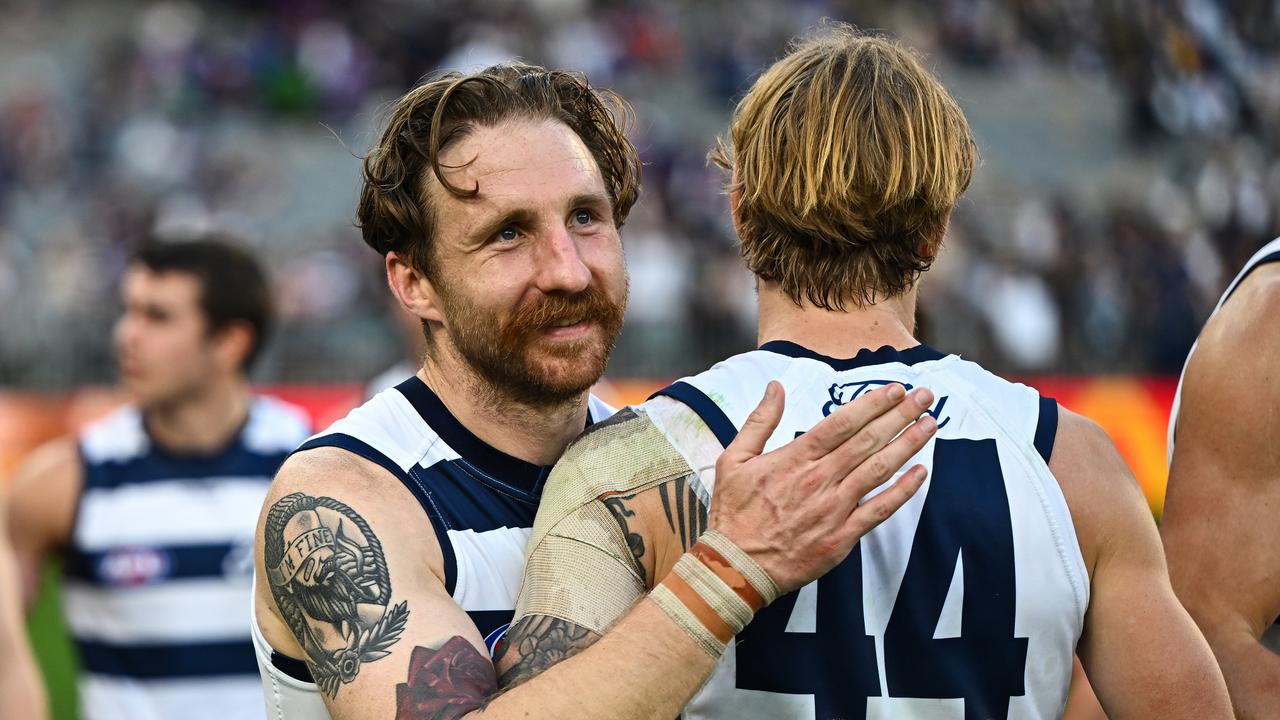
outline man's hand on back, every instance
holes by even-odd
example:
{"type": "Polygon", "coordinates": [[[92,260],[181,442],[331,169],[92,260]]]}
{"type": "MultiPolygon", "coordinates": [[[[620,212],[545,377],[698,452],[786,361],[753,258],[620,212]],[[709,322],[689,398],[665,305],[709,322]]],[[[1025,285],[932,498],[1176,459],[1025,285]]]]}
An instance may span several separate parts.
{"type": "Polygon", "coordinates": [[[781,420],[785,394],[780,384],[771,381],[762,400],[716,463],[716,480],[709,525],[731,540],[763,568],[785,594],[823,575],[847,556],[860,538],[891,515],[916,493],[927,475],[923,466],[914,466],[888,488],[861,505],[862,498],[886,481],[928,442],[938,428],[932,416],[923,415],[934,398],[928,389],[917,389],[908,396],[902,385],[892,384],[844,406],[800,437],[766,454],[763,447],[781,420]]]}

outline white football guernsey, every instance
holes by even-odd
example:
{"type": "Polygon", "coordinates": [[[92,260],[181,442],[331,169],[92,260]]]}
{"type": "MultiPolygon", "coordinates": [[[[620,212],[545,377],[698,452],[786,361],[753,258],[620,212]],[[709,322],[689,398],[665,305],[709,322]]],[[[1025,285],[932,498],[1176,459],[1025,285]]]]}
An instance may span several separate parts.
{"type": "MultiPolygon", "coordinates": [[[[779,380],[787,391],[784,416],[765,449],[771,450],[802,434],[841,405],[890,382],[929,387],[937,396],[930,413],[939,421],[938,433],[907,466],[922,462],[931,472],[925,485],[903,508],[861,540],[850,557],[826,576],[766,607],[734,640],[710,680],[683,712],[686,719],[734,718],[969,720],[978,718],[1047,719],[1062,716],[1070,683],[1074,652],[1089,599],[1088,577],[1065,498],[1047,466],[1057,426],[1057,404],[1027,387],[1000,379],[973,363],[921,346],[901,351],[886,347],[847,359],[826,358],[790,342],[772,342],[659,392],[692,408],[726,446],[758,402],[769,380],[779,380]]],[[[686,454],[707,496],[714,492],[714,466],[686,454]]],[[[663,428],[660,411],[649,415],[678,450],[692,445],[679,425],[663,428]]]]}
{"type": "Polygon", "coordinates": [[[303,410],[263,396],[252,402],[244,429],[221,451],[198,455],[170,453],[152,443],[139,409],[128,405],[85,429],[78,443],[85,473],[71,541],[64,557],[62,599],[68,629],[80,656],[80,715],[90,720],[163,720],[169,718],[220,720],[260,720],[264,715],[245,602],[250,600],[255,522],[273,475],[284,459],[311,431],[303,410]]]}

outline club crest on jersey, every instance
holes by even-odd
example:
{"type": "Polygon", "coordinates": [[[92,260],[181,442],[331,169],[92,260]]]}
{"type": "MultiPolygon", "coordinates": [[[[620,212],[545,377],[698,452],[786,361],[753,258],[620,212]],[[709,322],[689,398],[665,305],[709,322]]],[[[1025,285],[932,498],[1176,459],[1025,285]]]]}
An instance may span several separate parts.
{"type": "Polygon", "coordinates": [[[491,657],[495,655],[498,644],[504,640],[511,623],[504,623],[489,633],[484,639],[485,646],[488,650],[491,657]]]}
{"type": "MultiPolygon", "coordinates": [[[[848,383],[833,383],[828,390],[830,399],[822,408],[823,416],[829,416],[835,409],[851,402],[862,395],[889,384],[897,383],[902,385],[909,392],[914,388],[911,384],[893,380],[867,380],[848,383]]],[[[943,418],[942,413],[949,396],[942,396],[936,400],[935,404],[927,411],[937,421],[939,430],[949,422],[950,417],[943,418]]]]}
{"type": "Polygon", "coordinates": [[[130,587],[146,585],[162,580],[169,575],[172,567],[172,561],[168,553],[158,548],[142,546],[130,546],[112,549],[99,560],[97,567],[97,574],[106,584],[123,587],[130,587]]]}

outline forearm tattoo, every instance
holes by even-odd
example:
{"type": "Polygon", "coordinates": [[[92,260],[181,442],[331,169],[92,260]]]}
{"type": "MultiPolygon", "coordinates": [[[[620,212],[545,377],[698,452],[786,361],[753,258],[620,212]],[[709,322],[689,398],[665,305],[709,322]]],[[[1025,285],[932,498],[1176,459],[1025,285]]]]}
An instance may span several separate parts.
{"type": "Polygon", "coordinates": [[[516,658],[516,663],[506,670],[499,679],[499,684],[506,689],[523,682],[591,645],[599,637],[594,633],[575,624],[553,617],[542,615],[530,615],[515,623],[498,646],[495,654],[494,665],[500,665],[509,654],[516,658]]]}
{"type": "Polygon", "coordinates": [[[454,636],[438,649],[416,646],[411,657],[407,682],[396,686],[396,720],[456,720],[475,710],[484,708],[498,691],[493,663],[462,636],[454,636]]]}
{"type": "Polygon", "coordinates": [[[663,484],[658,488],[666,519],[672,532],[680,541],[682,550],[686,551],[695,544],[700,536],[707,528],[708,517],[707,510],[698,497],[691,484],[683,477],[663,484]]]}
{"type": "Polygon", "coordinates": [[[643,559],[646,550],[643,536],[631,528],[628,521],[635,517],[636,513],[627,507],[626,502],[633,499],[635,495],[624,497],[608,497],[603,500],[604,505],[610,512],[619,526],[625,538],[630,553],[641,576],[645,575],[643,559]]]}
{"type": "Polygon", "coordinates": [[[335,698],[341,686],[355,680],[361,665],[386,657],[403,632],[409,613],[406,601],[392,606],[389,576],[381,544],[365,520],[345,504],[331,498],[292,493],[273,505],[265,521],[264,558],[267,576],[276,605],[304,651],[315,682],[323,693],[335,698]]]}

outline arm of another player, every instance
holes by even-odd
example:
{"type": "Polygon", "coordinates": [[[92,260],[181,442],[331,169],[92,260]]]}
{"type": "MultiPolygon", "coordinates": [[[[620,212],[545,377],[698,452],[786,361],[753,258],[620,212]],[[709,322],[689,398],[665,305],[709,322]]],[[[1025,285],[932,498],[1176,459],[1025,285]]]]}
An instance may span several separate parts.
{"type": "Polygon", "coordinates": [[[41,573],[46,558],[60,551],[70,540],[83,481],[79,454],[74,439],[66,438],[48,443],[38,448],[25,459],[16,472],[10,488],[7,512],[9,537],[16,560],[21,592],[20,606],[29,610],[34,603],[41,584],[41,573]]]}
{"type": "MultiPolygon", "coordinates": [[[[47,716],[47,702],[37,668],[26,637],[21,600],[17,593],[0,593],[0,718],[43,718],[47,716]]],[[[18,568],[7,539],[6,516],[7,510],[4,489],[0,487],[0,588],[14,588],[20,585],[18,568]]]]}
{"type": "MultiPolygon", "coordinates": [[[[716,491],[709,517],[680,476],[648,487],[634,495],[597,498],[582,507],[595,517],[612,517],[614,521],[573,526],[553,522],[546,536],[581,546],[575,560],[555,560],[551,542],[532,545],[516,619],[497,663],[505,686],[536,676],[511,694],[590,668],[612,652],[629,654],[629,662],[599,681],[614,684],[644,677],[633,702],[648,703],[643,717],[669,717],[678,713],[713,669],[717,658],[695,643],[664,614],[656,614],[654,626],[678,639],[679,658],[658,656],[648,649],[651,640],[628,625],[640,613],[653,615],[656,603],[643,597],[710,525],[751,556],[785,594],[826,572],[848,554],[856,540],[900,507],[923,483],[924,468],[914,467],[875,499],[858,506],[859,498],[883,483],[928,441],[935,427],[927,417],[899,436],[899,432],[918,418],[932,397],[926,390],[900,401],[901,389],[888,388],[844,408],[794,442],[762,456],[763,447],[782,415],[781,386],[771,391],[716,463],[716,491]],[[609,537],[588,536],[592,527],[610,527],[609,537]],[[614,619],[638,598],[640,602],[614,626],[614,619]]],[[[593,454],[576,443],[555,470],[548,485],[574,483],[573,473],[618,474],[622,480],[633,454],[660,450],[639,440],[631,446],[603,446],[593,454]]]]}
{"type": "Polygon", "coordinates": [[[1280,504],[1280,322],[1280,268],[1259,268],[1205,328],[1185,375],[1174,454],[1161,529],[1175,591],[1206,636],[1222,668],[1237,713],[1243,718],[1274,717],[1280,705],[1280,658],[1258,641],[1280,612],[1280,532],[1276,514],[1280,504]]]}
{"type": "Polygon", "coordinates": [[[1068,502],[1090,578],[1090,601],[1077,651],[1101,703],[1110,719],[1149,718],[1200,720],[1232,717],[1226,688],[1207,643],[1173,593],[1154,521],[1134,477],[1105,432],[1090,420],[1063,409],[1050,465],[1068,502]]]}

